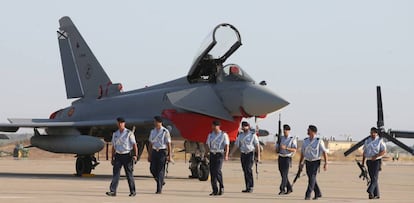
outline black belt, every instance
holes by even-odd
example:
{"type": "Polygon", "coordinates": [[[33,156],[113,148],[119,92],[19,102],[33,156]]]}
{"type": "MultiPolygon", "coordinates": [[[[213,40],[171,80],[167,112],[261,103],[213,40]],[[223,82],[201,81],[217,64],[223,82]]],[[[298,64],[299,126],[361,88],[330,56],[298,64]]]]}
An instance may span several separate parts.
{"type": "Polygon", "coordinates": [[[157,152],[162,151],[166,151],[166,149],[152,149],[152,150],[157,152]]]}
{"type": "Polygon", "coordinates": [[[279,158],[293,158],[290,156],[279,156],[279,158]]]}
{"type": "Polygon", "coordinates": [[[248,152],[240,152],[243,154],[249,154],[254,152],[252,151],[248,152]]]}
{"type": "Polygon", "coordinates": [[[367,161],[373,162],[381,160],[380,161],[383,159],[381,158],[378,159],[372,160],[371,159],[367,159],[367,161]]]}
{"type": "Polygon", "coordinates": [[[224,152],[209,152],[214,155],[219,154],[224,154],[224,152]]]}
{"type": "Polygon", "coordinates": [[[309,161],[311,160],[305,160],[305,162],[314,162],[321,161],[321,159],[316,159],[318,160],[309,161]]]}
{"type": "Polygon", "coordinates": [[[130,153],[121,154],[119,153],[115,153],[118,155],[129,155],[130,153]]]}

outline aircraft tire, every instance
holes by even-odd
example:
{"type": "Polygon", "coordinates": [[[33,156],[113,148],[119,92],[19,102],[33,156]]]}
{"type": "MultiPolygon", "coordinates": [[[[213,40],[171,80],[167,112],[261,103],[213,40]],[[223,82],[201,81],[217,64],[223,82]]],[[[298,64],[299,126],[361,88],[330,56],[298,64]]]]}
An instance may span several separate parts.
{"type": "Polygon", "coordinates": [[[196,168],[190,168],[191,176],[190,174],[189,178],[198,178],[198,169],[196,168]]]}
{"type": "Polygon", "coordinates": [[[209,176],[209,166],[205,163],[201,163],[199,167],[198,174],[198,179],[201,181],[207,181],[209,176]]]}
{"type": "Polygon", "coordinates": [[[92,160],[90,156],[78,156],[77,160],[76,161],[76,175],[78,176],[82,176],[82,174],[90,174],[92,169],[92,160]]]}
{"type": "Polygon", "coordinates": [[[192,155],[189,161],[190,165],[189,167],[191,174],[190,176],[189,174],[189,178],[198,178],[199,176],[199,168],[201,163],[199,158],[196,157],[194,153],[192,153],[192,155]]]}

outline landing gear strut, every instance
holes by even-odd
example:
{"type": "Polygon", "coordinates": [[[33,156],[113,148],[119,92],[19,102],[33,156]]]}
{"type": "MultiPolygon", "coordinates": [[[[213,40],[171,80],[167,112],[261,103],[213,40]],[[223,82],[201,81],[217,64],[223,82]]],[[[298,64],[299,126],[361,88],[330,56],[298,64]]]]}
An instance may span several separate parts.
{"type": "Polygon", "coordinates": [[[76,174],[77,176],[81,176],[84,174],[91,174],[91,170],[95,168],[99,163],[95,157],[96,156],[90,155],[77,155],[76,166],[76,174]]]}
{"type": "Polygon", "coordinates": [[[209,162],[207,157],[204,157],[205,151],[204,145],[202,143],[187,141],[185,141],[185,147],[186,153],[191,153],[191,157],[189,161],[190,165],[189,164],[189,168],[191,172],[190,178],[196,178],[200,180],[200,181],[204,181],[208,180],[209,174],[209,162]]]}

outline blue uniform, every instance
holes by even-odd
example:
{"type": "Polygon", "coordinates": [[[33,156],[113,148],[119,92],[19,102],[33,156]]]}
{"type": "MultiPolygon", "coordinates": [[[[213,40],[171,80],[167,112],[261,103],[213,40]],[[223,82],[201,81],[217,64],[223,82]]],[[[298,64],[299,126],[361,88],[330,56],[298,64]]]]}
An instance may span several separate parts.
{"type": "Polygon", "coordinates": [[[367,189],[367,192],[371,195],[375,197],[379,197],[380,196],[379,191],[378,179],[379,171],[381,164],[382,155],[378,157],[374,160],[372,160],[372,156],[373,158],[381,152],[386,150],[386,146],[382,138],[376,136],[375,139],[370,138],[366,139],[363,148],[364,152],[364,156],[367,160],[366,162],[371,181],[367,189]]]}
{"type": "MultiPolygon", "coordinates": [[[[366,159],[370,159],[378,154],[383,151],[386,150],[386,146],[382,138],[376,136],[375,139],[370,138],[366,139],[363,147],[364,153],[364,155],[366,159]]],[[[380,156],[375,159],[380,159],[383,157],[381,156],[380,156]]]]}
{"type": "Polygon", "coordinates": [[[225,145],[228,145],[229,143],[229,138],[226,132],[221,131],[218,133],[212,132],[208,135],[207,140],[206,142],[210,150],[210,152],[217,153],[223,153],[225,149],[225,145]]]}
{"type": "Polygon", "coordinates": [[[241,152],[241,163],[244,174],[245,183],[246,187],[246,192],[250,192],[253,190],[254,184],[252,168],[254,159],[254,151],[256,147],[259,143],[258,139],[255,133],[250,131],[246,132],[248,133],[243,132],[239,133],[239,134],[235,142],[235,144],[239,149],[241,152]]]}
{"type": "MultiPolygon", "coordinates": [[[[280,190],[280,194],[292,192],[292,188],[291,184],[288,179],[289,167],[290,169],[292,156],[294,155],[294,152],[291,152],[286,149],[280,149],[279,152],[278,163],[278,167],[282,178],[281,183],[279,187],[280,190]]],[[[297,148],[297,144],[296,137],[291,137],[281,136],[281,140],[280,145],[284,145],[288,148],[297,148]]],[[[278,144],[276,144],[276,148],[279,148],[278,144]]]]}
{"type": "MultiPolygon", "coordinates": [[[[296,137],[288,136],[290,137],[282,136],[281,137],[281,145],[285,145],[288,148],[297,148],[297,142],[296,137]]],[[[279,150],[279,157],[292,157],[294,154],[294,152],[291,152],[286,149],[282,149],[284,150],[279,150]]],[[[278,148],[279,148],[278,144],[276,143],[275,147],[278,148]]]]}
{"type": "Polygon", "coordinates": [[[131,194],[135,192],[135,184],[133,174],[133,164],[132,157],[130,153],[136,143],[135,136],[130,130],[125,128],[121,133],[119,130],[113,133],[112,144],[115,150],[115,153],[113,167],[113,178],[110,187],[110,191],[116,193],[119,181],[120,175],[120,170],[123,165],[125,172],[128,182],[129,189],[131,194]]]}
{"type": "Polygon", "coordinates": [[[305,196],[306,198],[310,198],[312,192],[314,191],[315,193],[315,197],[321,197],[321,192],[316,180],[316,176],[318,172],[320,165],[320,161],[322,153],[327,153],[328,151],[325,147],[323,140],[315,137],[312,140],[308,138],[304,139],[301,151],[304,157],[306,166],[306,171],[308,178],[308,185],[307,190],[305,196]]]}
{"type": "Polygon", "coordinates": [[[323,152],[326,152],[327,154],[328,150],[325,147],[323,140],[322,140],[318,138],[313,138],[312,140],[308,138],[305,138],[303,142],[302,148],[301,151],[303,155],[304,153],[304,159],[308,161],[313,161],[320,160],[323,152]]]}
{"type": "Polygon", "coordinates": [[[250,131],[246,133],[243,132],[239,133],[239,134],[234,144],[237,146],[242,153],[249,153],[254,151],[256,147],[259,142],[257,137],[255,133],[250,131]]]}
{"type": "Polygon", "coordinates": [[[120,154],[124,154],[128,153],[133,149],[133,145],[136,144],[135,136],[134,136],[130,130],[125,128],[125,130],[121,133],[118,129],[117,131],[113,133],[112,141],[112,145],[114,146],[116,153],[120,154]]]}
{"type": "Polygon", "coordinates": [[[219,193],[219,189],[217,186],[217,182],[219,183],[220,191],[221,192],[222,191],[224,187],[222,175],[222,170],[221,172],[224,157],[225,147],[227,145],[229,145],[229,139],[227,133],[221,131],[218,133],[212,132],[208,135],[207,142],[206,142],[210,150],[210,167],[211,183],[213,191],[213,194],[217,194],[219,193]]]}
{"type": "Polygon", "coordinates": [[[165,166],[167,159],[166,154],[167,146],[171,141],[171,137],[169,131],[164,127],[162,127],[159,129],[154,128],[151,132],[149,138],[149,142],[151,142],[152,146],[150,169],[150,170],[157,184],[157,193],[161,193],[162,192],[162,188],[165,183],[164,182],[165,170],[165,166]]]}
{"type": "Polygon", "coordinates": [[[159,130],[157,129],[155,129],[151,130],[149,138],[150,143],[151,142],[153,150],[154,149],[167,149],[167,143],[170,143],[171,141],[171,137],[169,132],[166,128],[162,126],[159,130]]]}

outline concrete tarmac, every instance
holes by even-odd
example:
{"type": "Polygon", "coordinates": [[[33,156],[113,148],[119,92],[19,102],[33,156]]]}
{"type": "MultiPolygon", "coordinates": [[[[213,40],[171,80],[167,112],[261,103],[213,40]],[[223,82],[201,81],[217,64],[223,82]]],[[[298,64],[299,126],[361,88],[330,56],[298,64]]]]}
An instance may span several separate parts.
{"type": "MultiPolygon", "coordinates": [[[[162,195],[154,194],[156,187],[155,182],[150,176],[149,163],[143,160],[137,163],[134,171],[137,190],[137,197],[128,197],[129,192],[126,177],[121,177],[116,197],[109,197],[104,194],[108,191],[112,175],[112,167],[109,161],[104,161],[92,172],[96,175],[92,177],[77,177],[73,175],[75,160],[67,159],[17,160],[8,157],[0,159],[0,202],[99,202],[195,202],[199,203],[212,201],[229,203],[234,202],[240,203],[249,202],[303,202],[307,183],[307,176],[303,175],[295,184],[292,193],[288,195],[277,195],[280,179],[276,161],[266,161],[259,165],[259,177],[255,179],[254,193],[240,193],[244,188],[244,180],[239,160],[224,162],[223,169],[225,192],[223,196],[208,196],[211,191],[210,180],[202,182],[195,179],[188,179],[189,172],[187,163],[181,160],[177,161],[174,165],[170,164],[168,176],[162,195]]],[[[318,183],[324,196],[316,201],[323,202],[414,202],[414,162],[386,162],[380,175],[380,184],[381,200],[369,200],[366,191],[366,182],[358,178],[360,171],[355,162],[331,162],[328,166],[328,171],[321,171],[318,175],[318,183]]],[[[297,163],[294,163],[289,176],[291,182],[297,170],[297,163]]]]}

